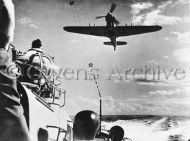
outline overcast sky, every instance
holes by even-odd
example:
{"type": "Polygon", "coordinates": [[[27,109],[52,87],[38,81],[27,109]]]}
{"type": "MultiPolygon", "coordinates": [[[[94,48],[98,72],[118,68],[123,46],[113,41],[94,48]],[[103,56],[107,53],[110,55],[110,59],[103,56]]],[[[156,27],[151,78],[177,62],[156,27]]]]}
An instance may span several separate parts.
{"type": "MultiPolygon", "coordinates": [[[[29,49],[33,40],[38,38],[42,40],[43,47],[46,53],[55,57],[56,62],[64,69],[70,68],[76,71],[78,69],[84,69],[88,70],[88,64],[93,62],[94,68],[98,68],[99,77],[98,82],[103,99],[103,114],[163,114],[186,115],[190,113],[190,81],[189,77],[190,59],[190,28],[189,24],[190,20],[189,13],[189,0],[145,0],[141,1],[131,0],[75,0],[76,5],[69,5],[69,0],[15,0],[16,18],[16,23],[15,38],[13,44],[23,52],[29,49]],[[128,45],[118,46],[114,53],[113,47],[104,45],[103,42],[110,40],[107,38],[69,33],[63,30],[63,26],[88,26],[90,22],[93,25],[104,25],[106,24],[104,19],[95,20],[95,16],[105,15],[109,11],[110,7],[113,2],[118,4],[113,14],[120,22],[120,25],[130,24],[135,25],[161,25],[163,29],[157,32],[118,38],[116,40],[126,41],[128,45]],[[143,69],[146,64],[148,68],[157,69],[160,65],[160,69],[167,69],[161,72],[160,76],[160,80],[152,80],[152,71],[148,72],[148,79],[143,78],[143,72],[137,71],[135,74],[135,78],[118,80],[118,74],[112,75],[117,70],[124,79],[125,69],[143,69]],[[181,70],[181,75],[178,74],[177,78],[174,76],[176,69],[183,69],[185,73],[181,70]],[[170,75],[169,79],[164,75],[170,75]],[[112,80],[106,80],[110,76],[112,80]],[[183,80],[177,80],[178,77],[183,80]]],[[[89,109],[98,111],[99,98],[95,83],[91,80],[83,80],[83,74],[81,73],[79,80],[67,80],[63,76],[63,85],[67,92],[67,104],[66,108],[69,113],[74,114],[80,110],[89,109]]]]}

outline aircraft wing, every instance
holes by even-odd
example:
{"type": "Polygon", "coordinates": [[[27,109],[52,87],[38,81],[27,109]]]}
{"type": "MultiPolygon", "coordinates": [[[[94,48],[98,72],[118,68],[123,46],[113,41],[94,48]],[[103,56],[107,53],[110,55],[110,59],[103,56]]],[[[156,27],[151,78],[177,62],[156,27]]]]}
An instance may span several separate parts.
{"type": "Polygon", "coordinates": [[[70,32],[82,34],[84,34],[98,36],[107,36],[107,28],[104,26],[68,26],[63,28],[65,29],[63,30],[70,32]]]}
{"type": "Polygon", "coordinates": [[[146,33],[158,31],[162,29],[162,27],[160,26],[119,26],[115,27],[116,36],[118,37],[123,36],[128,36],[133,35],[146,33]]]}
{"type": "MultiPolygon", "coordinates": [[[[150,32],[154,32],[162,29],[162,27],[160,26],[116,26],[116,27],[112,29],[113,32],[114,30],[114,35],[115,33],[116,37],[124,36],[128,36],[133,35],[146,33],[150,32]]],[[[108,27],[104,26],[68,26],[64,27],[64,29],[65,31],[70,32],[82,34],[92,35],[96,36],[100,36],[109,37],[109,31],[111,31],[108,27]]]]}

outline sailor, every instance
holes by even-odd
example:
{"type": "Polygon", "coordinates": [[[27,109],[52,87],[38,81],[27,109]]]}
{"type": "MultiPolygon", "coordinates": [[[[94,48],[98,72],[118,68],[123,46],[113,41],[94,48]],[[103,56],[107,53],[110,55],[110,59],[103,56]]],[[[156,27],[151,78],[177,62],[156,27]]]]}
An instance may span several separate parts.
{"type": "MultiPolygon", "coordinates": [[[[43,51],[42,44],[40,39],[37,39],[32,42],[32,45],[31,50],[30,48],[27,52],[23,53],[19,51],[20,52],[16,51],[16,59],[14,60],[18,60],[24,63],[25,62],[29,61],[33,55],[35,55],[39,53],[41,53],[42,55],[43,51]]],[[[38,62],[40,61],[39,59],[38,62]]]]}
{"type": "Polygon", "coordinates": [[[33,55],[37,53],[43,53],[43,51],[42,44],[40,39],[37,39],[33,41],[32,44],[31,50],[30,48],[26,53],[25,56],[29,58],[33,55]]]}
{"type": "Polygon", "coordinates": [[[17,90],[16,79],[16,77],[12,70],[16,69],[16,68],[9,55],[7,50],[10,42],[13,40],[14,30],[15,26],[14,7],[12,0],[0,0],[0,141],[30,141],[29,137],[28,128],[26,122],[26,120],[23,114],[23,108],[20,103],[20,96],[17,90]]]}
{"type": "Polygon", "coordinates": [[[49,82],[53,83],[54,82],[55,83],[51,75],[52,72],[56,72],[56,68],[57,70],[58,68],[54,63],[54,62],[53,58],[48,55],[44,54],[42,46],[42,43],[40,39],[37,39],[32,42],[32,47],[23,55],[21,55],[19,59],[23,58],[22,59],[24,63],[21,65],[21,69],[23,69],[22,73],[22,77],[19,77],[19,80],[28,84],[32,91],[33,91],[38,94],[42,97],[47,98],[51,97],[53,91],[53,87],[52,86],[49,82]],[[48,82],[47,80],[48,78],[48,82]]]}
{"type": "Polygon", "coordinates": [[[43,50],[41,40],[39,39],[37,39],[32,42],[31,50],[30,48],[26,53],[17,54],[16,57],[17,62],[19,65],[22,71],[21,70],[22,75],[23,76],[19,77],[19,81],[23,82],[27,82],[36,84],[41,77],[41,74],[39,70],[41,70],[41,61],[42,61],[40,56],[43,54],[43,50]],[[36,69],[37,68],[39,69],[36,69]]]}

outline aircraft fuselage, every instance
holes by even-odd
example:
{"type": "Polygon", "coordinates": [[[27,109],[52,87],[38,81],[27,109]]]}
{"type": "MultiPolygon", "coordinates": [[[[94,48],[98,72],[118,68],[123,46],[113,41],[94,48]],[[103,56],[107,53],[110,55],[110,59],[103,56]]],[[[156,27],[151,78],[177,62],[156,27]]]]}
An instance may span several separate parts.
{"type": "Polygon", "coordinates": [[[114,20],[115,22],[115,17],[110,13],[108,13],[105,18],[107,25],[106,26],[108,30],[108,39],[109,37],[112,45],[113,45],[114,49],[115,52],[116,49],[117,42],[116,39],[116,34],[115,25],[114,20]]]}
{"type": "Polygon", "coordinates": [[[112,46],[113,44],[114,50],[115,52],[116,48],[116,44],[117,46],[116,37],[116,32],[114,26],[114,25],[110,27],[107,26],[108,30],[108,36],[110,39],[112,46]]]}
{"type": "Polygon", "coordinates": [[[114,27],[114,21],[115,17],[110,14],[112,13],[108,13],[105,18],[107,25],[105,26],[110,27],[114,27]]]}

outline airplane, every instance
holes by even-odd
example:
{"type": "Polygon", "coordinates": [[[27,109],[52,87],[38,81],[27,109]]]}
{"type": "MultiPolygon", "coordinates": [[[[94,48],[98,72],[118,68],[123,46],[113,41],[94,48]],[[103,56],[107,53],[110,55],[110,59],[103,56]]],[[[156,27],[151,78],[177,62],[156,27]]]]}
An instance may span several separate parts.
{"type": "Polygon", "coordinates": [[[141,25],[136,26],[132,26],[132,24],[129,26],[118,26],[120,22],[112,15],[116,7],[116,4],[113,3],[111,6],[110,11],[106,14],[108,15],[101,16],[97,16],[96,19],[105,18],[106,24],[106,26],[67,26],[63,28],[65,31],[70,32],[82,34],[84,34],[96,36],[108,37],[110,40],[110,42],[104,42],[105,45],[111,45],[114,47],[114,51],[116,50],[116,46],[119,45],[126,45],[127,43],[128,42],[120,41],[116,41],[116,38],[124,36],[128,36],[133,35],[146,33],[158,31],[162,29],[162,27],[157,25],[148,26],[139,26],[141,25]]]}

